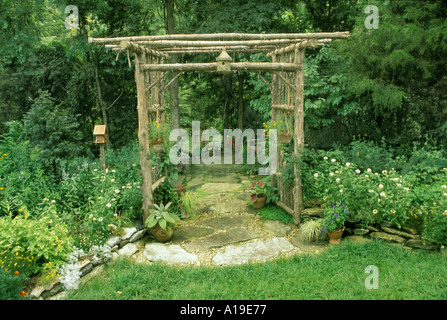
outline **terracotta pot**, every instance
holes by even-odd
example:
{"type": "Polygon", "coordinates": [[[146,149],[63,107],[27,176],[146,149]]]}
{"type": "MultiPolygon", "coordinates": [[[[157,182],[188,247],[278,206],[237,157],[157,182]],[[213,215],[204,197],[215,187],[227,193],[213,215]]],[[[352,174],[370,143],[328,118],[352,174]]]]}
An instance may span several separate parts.
{"type": "Polygon", "coordinates": [[[172,228],[171,230],[167,229],[166,230],[160,227],[158,223],[150,230],[151,233],[157,241],[163,243],[168,241],[171,239],[173,232],[172,228]]]}
{"type": "Polygon", "coordinates": [[[329,242],[332,244],[336,245],[340,243],[340,240],[345,229],[345,225],[342,229],[333,231],[328,231],[329,238],[330,238],[329,242]]]}
{"type": "Polygon", "coordinates": [[[163,140],[152,140],[151,143],[152,149],[153,149],[155,153],[161,153],[163,149],[163,140]]]}
{"type": "Polygon", "coordinates": [[[266,202],[267,196],[262,194],[259,195],[253,195],[252,194],[253,207],[256,209],[260,209],[264,207],[266,202]],[[253,196],[256,198],[253,201],[253,196]]]}

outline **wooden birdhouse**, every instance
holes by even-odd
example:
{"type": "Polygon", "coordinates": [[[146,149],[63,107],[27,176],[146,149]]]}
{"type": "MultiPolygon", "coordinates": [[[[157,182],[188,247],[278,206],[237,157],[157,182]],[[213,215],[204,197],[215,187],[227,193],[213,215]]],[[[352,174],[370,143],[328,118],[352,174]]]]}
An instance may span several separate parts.
{"type": "Polygon", "coordinates": [[[224,48],[221,53],[216,59],[217,63],[218,61],[217,67],[217,71],[222,73],[223,74],[227,74],[231,72],[231,68],[230,64],[232,61],[232,59],[228,54],[224,48]]]}
{"type": "Polygon", "coordinates": [[[94,143],[99,144],[103,144],[107,142],[107,138],[106,137],[107,133],[107,129],[105,125],[95,125],[93,133],[93,135],[95,138],[95,139],[94,143]]]}

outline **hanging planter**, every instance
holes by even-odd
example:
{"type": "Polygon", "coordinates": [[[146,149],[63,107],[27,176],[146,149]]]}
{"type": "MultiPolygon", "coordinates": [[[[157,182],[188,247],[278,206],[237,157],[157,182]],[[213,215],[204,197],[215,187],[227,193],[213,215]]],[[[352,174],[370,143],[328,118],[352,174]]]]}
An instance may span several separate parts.
{"type": "Polygon", "coordinates": [[[165,142],[161,139],[156,139],[158,140],[152,140],[151,142],[151,146],[155,153],[161,153],[163,150],[163,142],[165,142]]]}
{"type": "Polygon", "coordinates": [[[292,136],[292,134],[286,131],[279,131],[279,138],[278,136],[279,143],[283,143],[285,144],[290,143],[292,136]]]}

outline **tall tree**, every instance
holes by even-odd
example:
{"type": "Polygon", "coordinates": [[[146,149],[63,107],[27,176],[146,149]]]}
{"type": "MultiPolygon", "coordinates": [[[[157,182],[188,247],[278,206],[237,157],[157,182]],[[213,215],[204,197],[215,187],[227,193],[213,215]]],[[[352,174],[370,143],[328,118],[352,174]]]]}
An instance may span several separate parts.
{"type": "MultiPolygon", "coordinates": [[[[170,107],[171,116],[172,122],[172,128],[180,128],[179,102],[179,89],[178,80],[177,78],[169,85],[170,107]]],[[[167,34],[176,34],[174,11],[174,0],[165,0],[166,20],[166,30],[167,34]]],[[[177,57],[175,54],[171,54],[170,63],[177,63],[177,57]]],[[[175,75],[172,76],[175,77],[175,75]]]]}

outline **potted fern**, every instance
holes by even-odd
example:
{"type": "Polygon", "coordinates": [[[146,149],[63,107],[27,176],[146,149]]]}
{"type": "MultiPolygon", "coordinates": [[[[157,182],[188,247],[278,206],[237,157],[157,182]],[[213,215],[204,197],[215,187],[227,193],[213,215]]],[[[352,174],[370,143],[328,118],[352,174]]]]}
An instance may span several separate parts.
{"type": "Polygon", "coordinates": [[[304,223],[300,226],[300,231],[301,237],[305,240],[309,242],[312,242],[318,240],[322,235],[321,229],[322,227],[322,219],[319,219],[315,220],[310,220],[304,223]]]}
{"type": "Polygon", "coordinates": [[[190,191],[186,191],[186,192],[182,194],[182,196],[180,200],[179,206],[183,215],[182,217],[183,219],[187,219],[191,217],[191,214],[193,214],[195,210],[195,200],[192,192],[190,191]]]}
{"type": "Polygon", "coordinates": [[[154,204],[154,208],[150,211],[151,213],[145,221],[145,225],[158,242],[166,242],[170,240],[172,236],[173,232],[173,227],[180,222],[180,218],[176,214],[170,213],[168,209],[171,205],[170,201],[166,206],[161,203],[160,205],[154,204]]]}

